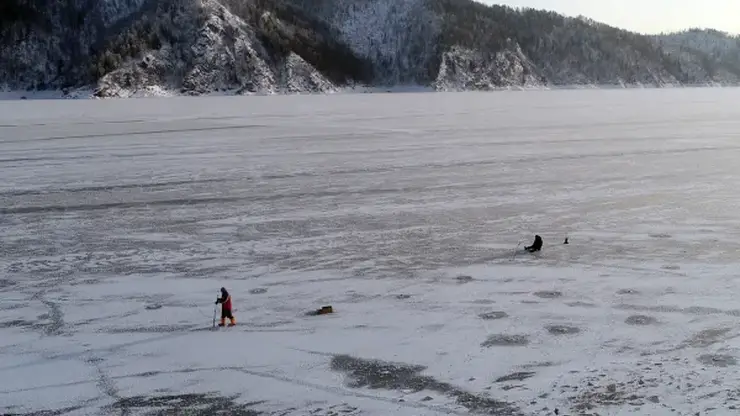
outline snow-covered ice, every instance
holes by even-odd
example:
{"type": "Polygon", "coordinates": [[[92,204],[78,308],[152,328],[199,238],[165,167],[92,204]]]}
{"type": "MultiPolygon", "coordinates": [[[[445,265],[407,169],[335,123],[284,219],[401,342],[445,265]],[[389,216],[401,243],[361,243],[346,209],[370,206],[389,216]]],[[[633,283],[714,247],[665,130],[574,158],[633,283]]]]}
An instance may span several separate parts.
{"type": "Polygon", "coordinates": [[[740,307],[737,265],[740,260],[740,167],[740,89],[672,89],[196,98],[0,102],[0,414],[174,414],[186,407],[207,414],[331,415],[555,414],[729,415],[739,408],[740,307]],[[212,331],[213,303],[222,285],[232,293],[238,326],[212,331]],[[544,251],[533,255],[514,251],[531,242],[535,232],[544,238],[544,251]],[[306,312],[332,304],[335,314],[310,317],[306,312]]]}

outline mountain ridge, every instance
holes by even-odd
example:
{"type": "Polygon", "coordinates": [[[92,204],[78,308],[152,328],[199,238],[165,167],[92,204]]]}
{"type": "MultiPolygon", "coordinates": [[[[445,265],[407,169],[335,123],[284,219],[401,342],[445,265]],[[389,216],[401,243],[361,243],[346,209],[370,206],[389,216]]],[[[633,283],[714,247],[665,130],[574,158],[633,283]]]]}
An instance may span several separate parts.
{"type": "Polygon", "coordinates": [[[568,17],[549,11],[482,4],[467,0],[168,0],[72,0],[63,3],[50,0],[9,0],[0,9],[0,85],[7,90],[59,90],[94,89],[97,97],[122,97],[170,94],[197,95],[215,93],[244,94],[329,93],[355,87],[382,88],[415,85],[437,91],[490,90],[505,88],[549,88],[571,86],[631,87],[635,86],[740,85],[740,38],[715,30],[690,29],[672,34],[642,35],[581,17],[568,17]]]}

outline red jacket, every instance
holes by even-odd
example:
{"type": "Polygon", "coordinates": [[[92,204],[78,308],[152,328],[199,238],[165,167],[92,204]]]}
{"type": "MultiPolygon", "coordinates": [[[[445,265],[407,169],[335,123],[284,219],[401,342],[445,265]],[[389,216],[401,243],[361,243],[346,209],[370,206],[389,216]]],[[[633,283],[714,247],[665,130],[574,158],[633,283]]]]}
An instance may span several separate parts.
{"type": "Polygon", "coordinates": [[[231,310],[232,308],[231,298],[229,293],[225,291],[223,292],[222,293],[222,297],[217,300],[217,303],[222,303],[222,309],[225,310],[231,310]]]}

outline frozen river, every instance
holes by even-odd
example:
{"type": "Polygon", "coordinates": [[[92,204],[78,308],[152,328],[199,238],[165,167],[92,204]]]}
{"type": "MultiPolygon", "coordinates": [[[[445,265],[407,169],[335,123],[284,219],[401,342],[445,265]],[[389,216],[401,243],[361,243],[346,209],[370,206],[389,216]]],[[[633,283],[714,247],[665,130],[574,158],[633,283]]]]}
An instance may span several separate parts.
{"type": "Polygon", "coordinates": [[[740,254],[740,89],[677,89],[425,94],[186,98],[96,101],[4,101],[0,110],[0,414],[62,409],[71,414],[139,414],[181,406],[231,409],[235,414],[469,414],[549,414],[557,408],[577,414],[609,406],[608,414],[686,414],[714,408],[721,414],[737,404],[735,357],[740,357],[736,270],[740,254]],[[233,292],[239,327],[211,334],[212,304],[221,285],[233,292]],[[372,379],[373,359],[393,362],[407,375],[372,379]],[[530,244],[536,233],[546,242],[541,254],[514,254],[517,244],[530,244]],[[338,312],[328,317],[304,317],[304,311],[331,304],[338,312]]]}

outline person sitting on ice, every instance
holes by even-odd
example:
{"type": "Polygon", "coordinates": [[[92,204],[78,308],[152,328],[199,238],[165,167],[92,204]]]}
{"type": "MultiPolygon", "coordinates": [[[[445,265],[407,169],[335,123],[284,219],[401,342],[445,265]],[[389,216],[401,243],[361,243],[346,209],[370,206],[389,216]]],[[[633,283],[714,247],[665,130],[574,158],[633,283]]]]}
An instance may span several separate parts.
{"type": "Polygon", "coordinates": [[[224,287],[220,288],[221,293],[221,297],[216,300],[215,304],[222,303],[222,309],[221,318],[219,326],[225,326],[225,321],[227,317],[230,321],[229,326],[234,326],[236,323],[235,319],[232,313],[232,304],[230,295],[224,287]]]}
{"type": "Polygon", "coordinates": [[[533,252],[540,251],[542,247],[543,243],[542,239],[539,235],[535,235],[535,239],[532,245],[524,248],[526,250],[531,253],[533,252]]]}

